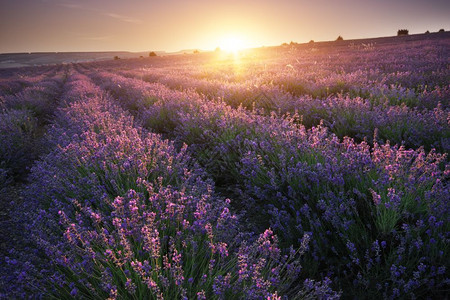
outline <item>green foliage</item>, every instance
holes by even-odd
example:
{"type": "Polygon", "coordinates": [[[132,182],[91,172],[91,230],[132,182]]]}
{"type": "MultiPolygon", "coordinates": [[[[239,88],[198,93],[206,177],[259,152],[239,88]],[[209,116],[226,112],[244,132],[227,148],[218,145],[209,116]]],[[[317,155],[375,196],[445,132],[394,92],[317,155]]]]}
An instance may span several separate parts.
{"type": "Polygon", "coordinates": [[[409,31],[406,29],[399,29],[397,32],[397,36],[405,36],[409,34],[409,31]]]}

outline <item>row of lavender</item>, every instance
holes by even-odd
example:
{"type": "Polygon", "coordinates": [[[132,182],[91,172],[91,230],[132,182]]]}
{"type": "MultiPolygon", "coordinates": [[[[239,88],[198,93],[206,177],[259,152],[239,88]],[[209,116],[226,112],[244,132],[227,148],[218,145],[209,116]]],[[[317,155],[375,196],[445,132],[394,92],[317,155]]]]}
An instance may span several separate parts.
{"type": "Polygon", "coordinates": [[[112,102],[106,94],[81,75],[70,75],[66,83],[59,106],[45,136],[47,154],[36,161],[29,177],[29,183],[24,193],[25,201],[15,209],[13,215],[17,222],[25,224],[29,242],[26,246],[11,249],[6,259],[9,269],[1,276],[6,292],[0,295],[7,297],[42,297],[103,299],[108,298],[202,299],[219,298],[273,299],[281,295],[295,297],[318,297],[335,298],[340,296],[329,288],[329,279],[319,282],[307,279],[299,283],[300,257],[308,247],[309,235],[305,234],[300,248],[283,254],[278,245],[278,240],[271,230],[266,230],[259,236],[243,231],[238,218],[229,211],[229,200],[218,196],[214,191],[213,183],[189,155],[186,146],[177,151],[172,143],[137,126],[131,116],[112,102]]]}
{"type": "MultiPolygon", "coordinates": [[[[322,48],[308,47],[294,47],[275,51],[266,50],[248,51],[240,56],[222,57],[218,54],[201,57],[186,57],[181,62],[174,59],[166,59],[143,61],[130,61],[114,64],[97,63],[97,67],[117,71],[152,82],[160,82],[176,88],[193,89],[205,94],[218,96],[222,93],[227,94],[236,90],[254,89],[263,86],[270,88],[278,87],[296,96],[307,95],[323,98],[331,94],[344,93],[365,98],[377,103],[386,102],[391,105],[404,103],[411,107],[417,106],[433,109],[440,100],[444,106],[448,107],[448,77],[449,37],[438,41],[419,41],[398,45],[377,45],[368,51],[355,50],[351,45],[322,48]]],[[[245,98],[235,93],[235,104],[246,103],[245,98]]]]}
{"type": "Polygon", "coordinates": [[[387,143],[380,145],[375,138],[372,147],[365,142],[357,143],[347,137],[341,140],[322,125],[307,130],[296,122],[297,116],[280,117],[274,114],[267,116],[241,108],[235,109],[221,101],[212,101],[193,92],[179,92],[160,84],[146,84],[141,81],[95,70],[90,75],[96,83],[108,91],[147,128],[165,134],[179,144],[187,143],[189,151],[214,179],[220,190],[232,196],[234,209],[241,211],[252,229],[260,231],[269,226],[279,235],[284,246],[301,245],[305,233],[311,237],[310,249],[303,263],[303,276],[318,278],[331,277],[337,289],[343,289],[345,296],[394,298],[403,295],[410,297],[422,297],[426,295],[444,295],[449,283],[448,270],[449,214],[450,210],[448,178],[450,174],[446,156],[431,150],[428,154],[422,149],[410,150],[387,143]]]}
{"type": "Polygon", "coordinates": [[[28,171],[27,169],[42,151],[42,146],[40,139],[42,132],[41,128],[51,117],[56,105],[55,100],[60,92],[65,78],[65,73],[52,67],[52,69],[43,71],[39,69],[35,70],[39,74],[29,74],[20,78],[1,78],[0,83],[6,85],[0,87],[0,140],[2,141],[0,149],[0,165],[3,181],[7,178],[16,180],[19,179],[23,180],[28,171]]]}
{"type": "MultiPolygon", "coordinates": [[[[197,88],[209,90],[214,87],[218,89],[225,83],[245,84],[249,87],[271,83],[278,85],[297,95],[307,94],[322,96],[327,93],[318,92],[320,88],[324,91],[328,88],[330,92],[353,91],[357,94],[362,89],[365,94],[381,95],[384,89],[397,88],[399,93],[408,89],[412,92],[425,90],[427,86],[432,89],[436,86],[448,87],[448,73],[449,35],[438,40],[425,40],[402,43],[372,45],[371,49],[361,50],[353,44],[321,46],[315,44],[294,46],[288,48],[262,49],[244,51],[238,56],[218,53],[195,56],[153,58],[149,60],[129,60],[121,62],[90,64],[104,69],[132,71],[149,80],[166,80],[166,76],[179,75],[178,84],[183,87],[189,78],[198,80],[192,85],[197,88]],[[369,86],[373,91],[367,90],[369,86]]],[[[394,93],[391,100],[399,101],[394,93]]],[[[387,97],[390,91],[385,91],[387,97]]],[[[185,88],[191,87],[188,83],[185,88]]],[[[418,103],[423,106],[428,104],[418,103]]]]}
{"type": "Polygon", "coordinates": [[[33,86],[33,85],[56,75],[64,73],[64,67],[61,65],[57,66],[48,66],[36,68],[3,69],[0,72],[0,98],[9,95],[13,95],[23,90],[24,88],[33,86]]]}
{"type": "Polygon", "coordinates": [[[279,114],[298,112],[301,117],[299,121],[308,128],[316,126],[322,121],[330,130],[341,138],[349,136],[361,142],[365,139],[371,143],[374,131],[378,129],[378,141],[382,143],[388,140],[395,144],[403,144],[408,148],[416,149],[423,145],[427,151],[434,148],[441,152],[446,152],[450,149],[449,108],[450,91],[448,61],[448,41],[444,40],[439,44],[432,42],[417,42],[400,49],[382,46],[370,51],[357,51],[348,47],[321,50],[316,52],[306,49],[296,49],[282,53],[280,58],[275,59],[252,57],[237,58],[223,61],[207,57],[195,60],[195,64],[187,58],[184,64],[171,64],[162,61],[154,67],[143,68],[142,61],[106,66],[101,64],[89,66],[109,69],[114,73],[152,83],[157,82],[174,89],[195,91],[211,99],[221,99],[233,107],[243,106],[248,109],[256,108],[263,109],[267,112],[275,111],[279,114]]]}
{"type": "MultiPolygon", "coordinates": [[[[295,97],[288,93],[283,92],[278,88],[264,86],[249,88],[244,83],[237,88],[223,85],[219,98],[216,92],[202,93],[197,97],[206,97],[212,100],[217,99],[222,100],[233,107],[238,107],[243,104],[245,108],[257,108],[261,113],[261,109],[269,113],[274,111],[281,115],[298,113],[299,117],[298,122],[309,128],[316,126],[321,122],[340,138],[347,136],[354,138],[359,141],[367,140],[371,143],[375,130],[377,130],[377,140],[382,143],[389,141],[394,144],[403,144],[408,148],[416,149],[422,146],[427,150],[434,148],[441,152],[448,152],[450,148],[450,129],[449,124],[450,108],[445,108],[439,104],[431,110],[425,109],[412,108],[402,105],[375,105],[368,100],[341,95],[329,97],[325,99],[306,97],[295,97]]],[[[136,87],[151,87],[152,83],[143,82],[138,79],[134,79],[136,87]]],[[[174,88],[173,82],[169,83],[172,78],[176,83],[177,78],[167,77],[163,84],[168,87],[174,88]]],[[[195,89],[195,79],[189,79],[189,86],[195,89]]],[[[192,90],[186,91],[192,95],[192,90]]],[[[440,101],[435,97],[431,97],[435,100],[440,101]]]]}
{"type": "Polygon", "coordinates": [[[144,69],[140,68],[122,71],[118,73],[124,76],[141,79],[148,82],[159,82],[174,88],[184,90],[191,89],[211,97],[221,97],[232,105],[248,105],[250,100],[258,100],[258,94],[264,93],[273,100],[275,108],[288,109],[288,106],[277,100],[277,96],[284,95],[288,100],[302,96],[308,96],[312,98],[323,98],[337,94],[348,94],[354,97],[358,96],[368,99],[371,104],[398,105],[404,104],[410,107],[415,107],[432,109],[437,106],[438,102],[444,102],[445,107],[448,107],[449,86],[441,82],[448,72],[444,70],[435,75],[435,81],[429,83],[436,86],[420,86],[413,88],[404,87],[399,84],[389,84],[385,82],[399,80],[408,75],[413,76],[410,71],[406,74],[395,73],[388,76],[381,71],[370,70],[366,71],[360,70],[348,73],[340,73],[320,74],[318,70],[303,69],[295,70],[281,66],[274,66],[272,73],[265,73],[240,81],[232,81],[204,78],[200,78],[194,74],[185,74],[179,70],[144,69]]]}
{"type": "Polygon", "coordinates": [[[32,244],[20,219],[14,218],[14,211],[23,204],[23,198],[20,194],[21,187],[25,183],[31,167],[35,160],[46,152],[47,148],[43,139],[46,124],[50,122],[58,104],[58,97],[62,90],[66,76],[64,68],[58,67],[46,67],[26,70],[22,69],[6,72],[2,71],[0,75],[0,204],[2,229],[0,233],[0,252],[2,259],[0,265],[0,297],[5,297],[5,292],[11,289],[11,283],[14,291],[17,286],[16,278],[8,276],[16,270],[13,258],[10,262],[9,257],[18,249],[24,249],[23,251],[32,256],[34,252],[32,244]]]}

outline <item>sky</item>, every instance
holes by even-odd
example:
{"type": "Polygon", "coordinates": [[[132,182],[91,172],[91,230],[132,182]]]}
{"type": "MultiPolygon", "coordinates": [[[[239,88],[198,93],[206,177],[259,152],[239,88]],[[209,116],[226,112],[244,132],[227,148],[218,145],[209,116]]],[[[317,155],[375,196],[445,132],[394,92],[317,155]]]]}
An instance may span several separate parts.
{"type": "Polygon", "coordinates": [[[442,28],[450,31],[450,0],[444,0],[249,0],[229,0],[225,1],[203,0],[28,0],[0,0],[0,53],[31,52],[112,51],[164,51],[173,52],[185,49],[211,50],[224,45],[230,40],[237,41],[244,47],[254,47],[278,45],[283,43],[334,40],[340,35],[345,39],[390,36],[396,35],[398,29],[408,29],[411,34],[428,31],[435,32],[442,28]]]}

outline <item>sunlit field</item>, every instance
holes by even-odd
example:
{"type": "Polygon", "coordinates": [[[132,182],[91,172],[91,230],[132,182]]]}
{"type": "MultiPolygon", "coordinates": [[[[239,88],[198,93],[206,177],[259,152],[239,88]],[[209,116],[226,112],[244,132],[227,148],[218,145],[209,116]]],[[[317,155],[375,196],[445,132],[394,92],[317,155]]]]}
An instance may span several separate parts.
{"type": "Polygon", "coordinates": [[[366,40],[324,42],[246,49],[238,38],[226,38],[217,51],[113,60],[0,70],[0,190],[2,221],[1,278],[0,298],[91,299],[339,299],[445,299],[449,293],[450,141],[450,36],[447,32],[366,40]]]}

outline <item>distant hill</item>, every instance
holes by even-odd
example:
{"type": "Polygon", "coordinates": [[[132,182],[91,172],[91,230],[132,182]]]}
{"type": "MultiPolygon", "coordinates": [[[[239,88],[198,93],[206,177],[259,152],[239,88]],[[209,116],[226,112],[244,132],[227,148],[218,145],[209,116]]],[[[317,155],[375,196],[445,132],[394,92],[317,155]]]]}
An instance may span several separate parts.
{"type": "MultiPolygon", "coordinates": [[[[341,41],[320,41],[312,43],[315,47],[326,47],[339,44],[337,45],[347,46],[353,44],[368,44],[372,43],[380,45],[393,44],[397,44],[400,42],[409,42],[423,40],[436,40],[444,38],[448,38],[450,35],[450,30],[445,32],[437,32],[429,33],[413,34],[398,36],[379,37],[358,39],[345,39],[345,38],[341,41]]],[[[311,43],[300,43],[299,45],[307,46],[311,46],[311,43]]]]}
{"type": "MultiPolygon", "coordinates": [[[[148,57],[150,51],[146,52],[109,51],[111,52],[50,52],[28,53],[12,53],[0,54],[0,69],[5,68],[26,67],[53,64],[57,64],[112,60],[116,56],[121,59],[138,58],[141,56],[148,57]]],[[[378,45],[389,44],[407,43],[411,41],[446,38],[450,35],[450,31],[445,32],[422,34],[413,34],[402,36],[381,37],[360,39],[345,39],[339,42],[333,41],[320,41],[312,43],[295,43],[295,46],[301,48],[305,47],[309,48],[312,47],[316,48],[342,46],[369,44],[373,43],[378,45]]],[[[192,54],[196,49],[186,49],[175,52],[156,51],[157,56],[179,55],[186,54],[192,54]]],[[[277,49],[281,46],[271,46],[263,48],[268,49],[277,49]]],[[[204,53],[209,51],[199,50],[199,53],[204,53]]]]}
{"type": "MultiPolygon", "coordinates": [[[[120,58],[137,58],[141,56],[148,57],[149,52],[136,52],[114,51],[109,52],[48,52],[26,53],[12,53],[0,54],[0,68],[6,68],[23,67],[53,64],[75,63],[80,62],[85,62],[107,60],[111,60],[116,56],[120,58]]],[[[160,50],[156,55],[163,55],[166,53],[160,50]]]]}

